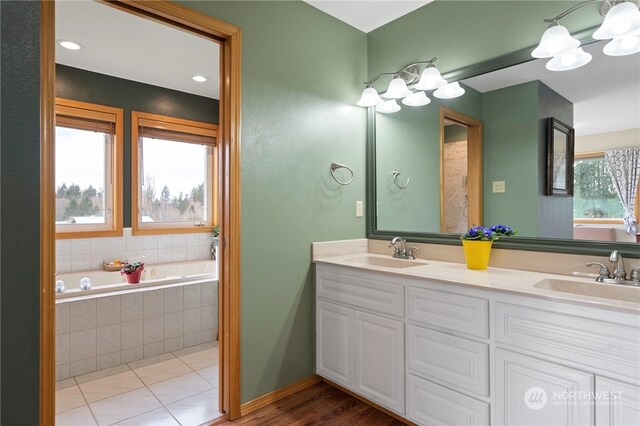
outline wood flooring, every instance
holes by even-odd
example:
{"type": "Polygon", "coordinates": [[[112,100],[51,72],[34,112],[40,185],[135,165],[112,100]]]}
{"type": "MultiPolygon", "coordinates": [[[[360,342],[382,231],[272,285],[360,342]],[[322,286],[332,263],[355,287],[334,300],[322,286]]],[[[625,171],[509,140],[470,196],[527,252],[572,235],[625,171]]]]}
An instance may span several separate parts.
{"type": "Polygon", "coordinates": [[[216,425],[242,425],[255,426],[276,425],[280,426],[299,425],[313,425],[350,426],[354,425],[373,426],[402,425],[402,423],[349,395],[325,383],[321,382],[280,401],[262,408],[240,419],[216,424],[216,425]]]}

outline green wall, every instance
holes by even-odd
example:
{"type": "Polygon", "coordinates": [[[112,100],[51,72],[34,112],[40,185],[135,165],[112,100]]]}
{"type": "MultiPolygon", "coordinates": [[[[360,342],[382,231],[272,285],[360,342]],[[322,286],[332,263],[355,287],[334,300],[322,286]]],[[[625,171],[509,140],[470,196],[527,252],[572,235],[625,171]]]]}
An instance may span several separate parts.
{"type": "Polygon", "coordinates": [[[439,232],[440,226],[440,106],[445,107],[477,119],[481,119],[481,94],[468,86],[465,95],[459,98],[448,100],[441,100],[432,97],[432,103],[421,107],[411,107],[403,106],[399,112],[390,114],[376,113],[376,158],[377,190],[377,228],[381,230],[397,230],[423,232],[439,232]],[[401,190],[393,183],[392,170],[402,171],[397,180],[403,185],[408,176],[411,180],[408,188],[401,190]]]}
{"type": "Polygon", "coordinates": [[[243,30],[242,62],[242,332],[242,402],[248,401],[314,373],[314,289],[310,253],[310,242],[364,237],[364,218],[355,218],[355,200],[364,200],[365,170],[365,110],[354,105],[361,92],[361,83],[366,77],[366,35],[300,1],[266,2],[207,2],[189,1],[184,5],[239,26],[243,30]],[[353,167],[355,177],[353,183],[343,187],[334,182],[329,175],[329,165],[333,160],[353,167]]]}
{"type": "Polygon", "coordinates": [[[39,66],[40,44],[39,40],[40,2],[19,2],[1,1],[0,6],[0,40],[1,46],[0,69],[1,108],[0,147],[0,314],[0,425],[37,425],[39,421],[39,240],[40,189],[39,159],[40,155],[39,108],[40,73],[39,66]]]}
{"type": "Polygon", "coordinates": [[[56,69],[56,96],[73,100],[101,104],[124,109],[123,137],[124,135],[123,166],[124,175],[123,186],[123,227],[131,227],[131,111],[138,111],[216,124],[219,122],[218,101],[214,99],[115,77],[57,64],[56,69]]]}

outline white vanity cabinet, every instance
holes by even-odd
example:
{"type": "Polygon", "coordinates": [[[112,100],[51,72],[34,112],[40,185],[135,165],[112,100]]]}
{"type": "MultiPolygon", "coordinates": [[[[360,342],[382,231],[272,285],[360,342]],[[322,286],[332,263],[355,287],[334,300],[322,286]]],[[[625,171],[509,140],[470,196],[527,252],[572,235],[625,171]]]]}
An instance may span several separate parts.
{"type": "Polygon", "coordinates": [[[318,265],[316,279],[316,373],[402,416],[405,410],[404,322],[403,285],[387,278],[365,272],[355,273],[343,268],[337,268],[326,265],[318,265]]]}
{"type": "Polygon", "coordinates": [[[483,288],[475,285],[440,282],[426,275],[395,274],[338,264],[318,262],[316,272],[316,357],[318,374],[389,410],[418,425],[515,426],[525,425],[546,426],[640,426],[640,313],[632,310],[616,309],[483,288]]]}

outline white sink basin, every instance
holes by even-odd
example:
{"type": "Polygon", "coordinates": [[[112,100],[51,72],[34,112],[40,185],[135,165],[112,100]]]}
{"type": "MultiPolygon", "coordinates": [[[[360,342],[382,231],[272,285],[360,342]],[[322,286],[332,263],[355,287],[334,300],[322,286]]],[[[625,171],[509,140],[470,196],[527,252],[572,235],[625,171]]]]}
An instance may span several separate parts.
{"type": "Polygon", "coordinates": [[[346,262],[355,264],[391,268],[408,268],[428,265],[426,263],[418,261],[382,257],[368,256],[354,256],[354,257],[342,259],[346,262]]]}
{"type": "Polygon", "coordinates": [[[579,295],[602,298],[621,301],[640,303],[640,287],[636,287],[613,284],[605,284],[594,282],[590,283],[586,283],[575,281],[552,279],[545,279],[536,283],[534,287],[538,288],[579,295]]]}

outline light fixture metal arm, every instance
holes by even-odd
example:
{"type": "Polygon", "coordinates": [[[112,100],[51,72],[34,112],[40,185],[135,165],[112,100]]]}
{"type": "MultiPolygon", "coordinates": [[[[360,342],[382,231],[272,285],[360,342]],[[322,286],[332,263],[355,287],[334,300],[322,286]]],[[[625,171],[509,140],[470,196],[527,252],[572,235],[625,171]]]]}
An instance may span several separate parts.
{"type": "Polygon", "coordinates": [[[579,3],[553,18],[544,19],[544,22],[551,23],[557,23],[557,21],[563,18],[574,11],[583,7],[589,5],[597,3],[607,3],[612,4],[617,2],[609,0],[586,0],[586,1],[579,3]]]}
{"type": "Polygon", "coordinates": [[[367,80],[364,84],[368,86],[372,85],[376,81],[380,78],[384,76],[390,75],[394,76],[399,75],[410,68],[422,64],[432,65],[437,59],[437,57],[433,57],[432,59],[425,61],[419,61],[411,63],[405,66],[399,70],[395,72],[391,72],[383,73],[377,75],[368,81],[367,80]]]}

